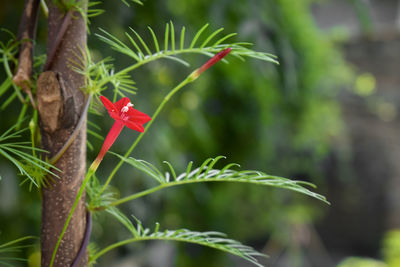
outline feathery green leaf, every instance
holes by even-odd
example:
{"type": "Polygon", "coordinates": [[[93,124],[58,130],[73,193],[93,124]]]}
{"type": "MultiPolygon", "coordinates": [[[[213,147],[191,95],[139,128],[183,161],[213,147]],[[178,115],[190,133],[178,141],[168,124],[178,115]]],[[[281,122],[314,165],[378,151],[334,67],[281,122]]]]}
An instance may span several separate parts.
{"type": "Polygon", "coordinates": [[[110,206],[110,203],[114,202],[115,200],[115,193],[112,192],[108,190],[108,189],[103,192],[102,191],[102,186],[96,176],[94,175],[86,187],[86,191],[88,196],[90,200],[88,205],[88,209],[91,211],[103,210],[110,206]]]}
{"type": "Polygon", "coordinates": [[[200,48],[204,48],[214,37],[224,30],[224,28],[221,28],[215,31],[204,41],[200,47],[200,48]]]}
{"type": "Polygon", "coordinates": [[[165,52],[168,51],[169,41],[169,24],[167,23],[166,25],[164,37],[164,48],[165,52]]]}
{"type": "Polygon", "coordinates": [[[175,31],[174,26],[171,20],[170,23],[170,27],[171,31],[170,29],[171,35],[171,52],[175,52],[175,31]]]}
{"type": "Polygon", "coordinates": [[[320,200],[328,204],[329,204],[325,197],[312,191],[304,186],[307,186],[315,188],[315,185],[307,182],[297,180],[293,180],[281,177],[269,175],[260,171],[246,170],[240,171],[231,169],[240,165],[233,163],[228,164],[221,169],[214,169],[214,165],[221,159],[226,157],[221,156],[214,158],[210,158],[204,161],[201,166],[193,170],[192,169],[192,162],[190,162],[185,172],[177,175],[171,164],[166,162],[170,170],[171,171],[164,174],[160,171],[152,164],[143,160],[139,160],[132,158],[125,158],[117,154],[112,153],[131,165],[147,174],[159,183],[158,186],[142,191],[118,200],[111,204],[115,206],[129,201],[149,194],[162,189],[174,186],[192,183],[205,182],[234,182],[254,184],[275,187],[298,192],[320,200]]]}
{"type": "Polygon", "coordinates": [[[134,35],[148,54],[144,55],[143,51],[130,33],[126,33],[127,38],[131,43],[131,47],[127,45],[116,37],[102,29],[99,30],[104,34],[96,34],[99,39],[110,45],[111,48],[134,59],[137,63],[120,71],[126,73],[142,65],[155,60],[163,58],[172,59],[188,66],[187,62],[177,58],[176,55],[191,53],[203,54],[211,57],[215,54],[228,47],[232,48],[232,55],[241,59],[248,57],[254,58],[270,62],[277,63],[276,57],[270,54],[261,52],[257,52],[245,47],[252,44],[243,42],[233,42],[229,44],[222,43],[236,35],[236,33],[233,33],[218,37],[224,28],[217,29],[209,35],[203,38],[202,37],[209,24],[205,24],[201,29],[196,32],[188,47],[185,47],[185,27],[182,27],[179,40],[176,40],[174,24],[171,22],[166,24],[164,34],[164,50],[160,50],[160,47],[157,36],[152,28],[148,27],[151,36],[155,47],[155,53],[151,52],[150,46],[144,40],[137,32],[130,28],[134,35]],[[214,38],[218,40],[214,44],[209,45],[214,38]],[[196,45],[202,38],[203,40],[200,45],[196,45]],[[179,42],[177,46],[176,42],[179,42]]]}
{"type": "Polygon", "coordinates": [[[159,45],[157,38],[152,28],[148,26],[148,28],[152,36],[155,48],[156,49],[156,53],[159,53],[160,52],[159,45]]]}
{"type": "Polygon", "coordinates": [[[184,48],[185,32],[185,27],[183,26],[181,30],[180,39],[180,50],[183,50],[184,48]]]}
{"type": "Polygon", "coordinates": [[[26,244],[28,245],[21,244],[28,240],[36,239],[36,237],[32,236],[24,236],[26,237],[19,238],[3,244],[0,244],[0,265],[10,266],[14,266],[15,265],[9,262],[12,261],[27,261],[27,259],[18,257],[12,256],[11,255],[17,252],[21,251],[22,248],[25,248],[33,246],[32,244],[26,244]]]}
{"type": "Polygon", "coordinates": [[[127,228],[134,237],[138,237],[140,236],[140,232],[137,230],[129,219],[128,217],[127,217],[120,211],[116,208],[114,207],[109,207],[105,210],[112,215],[127,228]]]}
{"type": "Polygon", "coordinates": [[[27,181],[30,181],[30,188],[34,185],[39,188],[42,186],[47,186],[52,176],[59,177],[52,170],[60,171],[48,162],[42,160],[36,156],[35,157],[36,152],[47,152],[41,149],[33,147],[31,143],[12,140],[20,137],[21,133],[27,130],[28,128],[13,132],[18,125],[17,123],[0,136],[0,154],[7,159],[14,165],[15,165],[21,174],[27,177],[21,184],[23,184],[27,181]],[[33,151],[34,155],[30,154],[23,150],[33,151]]]}
{"type": "Polygon", "coordinates": [[[242,258],[252,263],[257,266],[263,267],[255,257],[265,257],[266,255],[260,253],[248,246],[244,245],[237,241],[227,238],[225,234],[213,231],[205,232],[199,232],[186,229],[159,231],[159,224],[157,223],[153,232],[148,228],[144,228],[139,220],[136,220],[137,222],[136,232],[138,235],[131,238],[113,244],[99,251],[91,258],[92,262],[109,251],[115,248],[128,244],[141,241],[153,240],[170,241],[174,241],[190,243],[205,246],[226,252],[242,258]]]}
{"type": "Polygon", "coordinates": [[[195,35],[191,43],[189,48],[194,48],[195,45],[198,39],[203,32],[209,25],[208,23],[204,25],[195,35]]]}
{"type": "Polygon", "coordinates": [[[143,4],[140,0],[121,0],[123,3],[129,7],[130,7],[129,1],[140,5],[144,5],[143,4]]]}

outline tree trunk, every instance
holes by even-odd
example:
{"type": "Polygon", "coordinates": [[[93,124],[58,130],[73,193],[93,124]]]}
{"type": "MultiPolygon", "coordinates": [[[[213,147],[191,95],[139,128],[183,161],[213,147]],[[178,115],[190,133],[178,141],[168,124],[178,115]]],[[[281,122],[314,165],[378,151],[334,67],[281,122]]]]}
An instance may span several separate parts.
{"type": "MultiPolygon", "coordinates": [[[[50,178],[50,185],[43,189],[41,240],[41,263],[43,267],[49,266],[55,246],[65,223],[85,174],[86,164],[86,115],[83,111],[85,100],[85,96],[81,89],[84,85],[84,77],[71,68],[72,62],[81,62],[86,45],[86,24],[80,13],[76,11],[69,11],[65,13],[49,1],[48,34],[47,54],[48,60],[45,67],[46,71],[41,74],[37,83],[37,99],[40,118],[40,128],[43,148],[50,152],[49,159],[57,154],[72,134],[80,119],[85,121],[79,129],[79,133],[72,143],[54,165],[62,172],[53,171],[58,173],[58,178],[54,177],[50,178]]],[[[62,267],[70,266],[80,249],[85,230],[86,222],[85,197],[82,197],[76,209],[65,234],[62,240],[55,258],[53,266],[62,267]]],[[[87,255],[81,261],[79,266],[87,266],[87,255]]],[[[83,6],[87,4],[86,0],[82,0],[83,6]]]]}

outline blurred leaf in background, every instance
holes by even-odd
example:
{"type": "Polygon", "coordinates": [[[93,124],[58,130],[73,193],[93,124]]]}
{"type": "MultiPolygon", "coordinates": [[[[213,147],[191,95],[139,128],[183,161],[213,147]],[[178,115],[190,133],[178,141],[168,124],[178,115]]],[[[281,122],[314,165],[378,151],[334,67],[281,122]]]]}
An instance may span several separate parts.
{"type": "Polygon", "coordinates": [[[385,236],[383,242],[383,257],[388,267],[393,267],[400,266],[400,229],[393,229],[395,230],[388,231],[385,236]]]}
{"type": "Polygon", "coordinates": [[[337,267],[388,267],[388,265],[387,265],[383,262],[368,258],[354,257],[350,257],[340,262],[337,267]]]}

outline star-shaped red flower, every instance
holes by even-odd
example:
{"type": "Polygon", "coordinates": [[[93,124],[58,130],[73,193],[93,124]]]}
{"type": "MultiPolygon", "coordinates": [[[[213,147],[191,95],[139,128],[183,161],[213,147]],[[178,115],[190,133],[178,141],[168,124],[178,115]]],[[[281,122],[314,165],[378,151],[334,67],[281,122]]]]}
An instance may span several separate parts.
{"type": "Polygon", "coordinates": [[[151,119],[148,115],[133,108],[133,104],[130,102],[129,98],[125,97],[114,103],[113,104],[110,100],[103,96],[99,96],[102,102],[106,108],[110,116],[115,120],[114,124],[110,130],[96,159],[93,166],[97,167],[100,163],[106,153],[110,148],[122,130],[124,126],[142,133],[144,130],[143,124],[151,120],[151,119]]]}
{"type": "Polygon", "coordinates": [[[121,99],[114,103],[113,103],[104,96],[100,96],[101,101],[106,108],[110,116],[117,121],[120,121],[129,128],[143,133],[144,129],[143,124],[151,120],[149,116],[142,112],[138,110],[133,108],[133,104],[130,102],[129,98],[125,97],[121,99]]]}

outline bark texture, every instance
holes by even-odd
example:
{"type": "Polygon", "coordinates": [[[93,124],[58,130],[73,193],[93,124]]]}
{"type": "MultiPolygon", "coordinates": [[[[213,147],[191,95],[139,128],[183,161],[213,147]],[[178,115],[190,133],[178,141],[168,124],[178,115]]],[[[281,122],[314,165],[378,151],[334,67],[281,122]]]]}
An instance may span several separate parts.
{"type": "MultiPolygon", "coordinates": [[[[54,156],[63,146],[73,132],[81,116],[87,116],[82,113],[85,100],[85,96],[81,90],[84,83],[84,77],[76,72],[71,67],[71,61],[82,59],[81,51],[85,51],[86,41],[86,23],[78,12],[73,12],[70,20],[67,20],[68,25],[62,25],[66,14],[49,1],[48,36],[48,55],[55,51],[54,56],[48,66],[48,70],[40,75],[37,84],[37,97],[43,148],[51,153],[49,157],[54,156]],[[67,26],[66,30],[58,43],[60,28],[67,26]]],[[[83,123],[79,133],[70,146],[55,164],[60,171],[59,178],[55,178],[51,186],[43,189],[41,241],[42,267],[49,266],[55,245],[70,211],[85,174],[86,164],[86,123],[83,123]]],[[[85,231],[86,220],[85,201],[84,196],[75,211],[71,221],[58,249],[53,266],[58,267],[70,266],[79,251],[85,231]]],[[[87,266],[87,255],[82,261],[78,266],[87,266]]]]}

